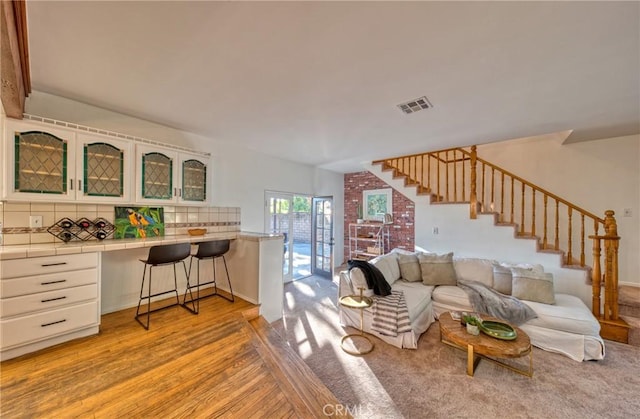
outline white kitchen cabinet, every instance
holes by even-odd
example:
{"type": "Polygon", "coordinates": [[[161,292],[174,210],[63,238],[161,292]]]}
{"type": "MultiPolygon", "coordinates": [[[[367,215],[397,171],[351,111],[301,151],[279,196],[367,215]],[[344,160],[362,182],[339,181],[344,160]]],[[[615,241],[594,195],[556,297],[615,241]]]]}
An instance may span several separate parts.
{"type": "Polygon", "coordinates": [[[2,261],[0,269],[0,359],[4,360],[76,338],[98,333],[100,321],[100,257],[98,253],[83,253],[81,254],[28,258],[2,261]]]}
{"type": "Polygon", "coordinates": [[[131,141],[122,140],[94,134],[77,133],[77,140],[76,157],[77,161],[75,177],[77,185],[76,190],[76,200],[84,202],[126,203],[131,201],[132,177],[132,170],[131,141]]]}
{"type": "Polygon", "coordinates": [[[159,146],[139,144],[136,148],[136,201],[140,203],[160,204],[164,203],[197,204],[201,205],[209,201],[208,189],[211,185],[208,181],[209,158],[205,156],[177,151],[159,146]]]}
{"type": "Polygon", "coordinates": [[[4,198],[8,200],[20,200],[57,202],[61,201],[118,203],[130,201],[131,197],[131,146],[130,142],[96,134],[79,133],[72,129],[60,128],[45,123],[7,119],[4,134],[4,198]]]}
{"type": "Polygon", "coordinates": [[[4,198],[9,200],[50,201],[70,201],[75,200],[75,133],[71,130],[53,127],[40,123],[7,119],[4,134],[4,198]]]}

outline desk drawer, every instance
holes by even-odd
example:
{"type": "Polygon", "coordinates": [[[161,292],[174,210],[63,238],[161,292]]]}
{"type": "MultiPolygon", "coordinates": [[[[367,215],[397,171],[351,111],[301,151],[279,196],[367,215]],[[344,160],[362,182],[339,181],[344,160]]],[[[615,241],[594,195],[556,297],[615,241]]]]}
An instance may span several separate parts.
{"type": "Polygon", "coordinates": [[[81,270],[69,272],[63,272],[51,274],[8,279],[0,281],[0,298],[7,298],[50,291],[83,285],[96,284],[98,276],[97,269],[93,269],[81,270]]]}
{"type": "Polygon", "coordinates": [[[94,300],[98,298],[97,284],[94,284],[27,295],[4,299],[0,300],[0,318],[6,318],[12,316],[40,311],[46,310],[90,300],[94,300]]]}
{"type": "Polygon", "coordinates": [[[98,302],[95,301],[40,313],[20,317],[13,319],[0,321],[2,349],[35,341],[98,324],[98,302]]]}
{"type": "Polygon", "coordinates": [[[83,253],[79,254],[54,256],[18,259],[2,261],[0,268],[0,278],[4,279],[28,276],[47,274],[59,272],[93,268],[98,266],[98,253],[83,253]]]}

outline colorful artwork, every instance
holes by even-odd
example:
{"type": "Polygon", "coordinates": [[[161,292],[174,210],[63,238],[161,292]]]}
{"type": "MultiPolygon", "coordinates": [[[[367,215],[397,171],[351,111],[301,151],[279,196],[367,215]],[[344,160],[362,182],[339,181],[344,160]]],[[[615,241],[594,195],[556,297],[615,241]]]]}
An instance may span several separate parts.
{"type": "Polygon", "coordinates": [[[367,190],[363,191],[364,213],[364,218],[367,220],[380,221],[384,221],[386,214],[392,214],[392,188],[385,188],[387,189],[367,190]]]}
{"type": "Polygon", "coordinates": [[[114,239],[131,238],[139,238],[164,236],[164,215],[162,207],[155,208],[145,207],[115,207],[115,228],[114,239]]]}

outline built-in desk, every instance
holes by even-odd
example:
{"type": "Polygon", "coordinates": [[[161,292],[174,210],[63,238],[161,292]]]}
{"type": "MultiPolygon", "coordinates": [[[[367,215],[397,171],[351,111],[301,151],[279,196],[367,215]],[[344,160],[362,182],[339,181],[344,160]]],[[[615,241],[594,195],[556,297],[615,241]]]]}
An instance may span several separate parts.
{"type": "MultiPolygon", "coordinates": [[[[282,252],[284,236],[249,232],[228,232],[223,233],[209,233],[203,236],[170,236],[140,239],[127,239],[79,242],[0,246],[0,301],[6,301],[17,297],[3,295],[7,282],[13,286],[23,278],[38,282],[38,275],[53,275],[48,273],[28,272],[24,274],[15,274],[15,267],[27,262],[48,266],[64,266],[70,262],[61,259],[70,255],[78,260],[78,255],[87,254],[87,258],[95,258],[97,266],[91,271],[97,286],[92,298],[96,320],[71,332],[62,328],[58,334],[54,333],[40,339],[36,337],[7,351],[3,347],[2,360],[71,339],[97,333],[99,324],[99,315],[137,306],[144,265],[138,259],[146,259],[149,246],[187,242],[195,243],[203,241],[231,239],[231,246],[226,258],[235,295],[260,306],[260,312],[270,323],[282,317],[283,299],[282,252]]],[[[154,269],[154,286],[173,288],[173,269],[154,269]]],[[[17,318],[9,313],[0,320],[4,333],[10,333],[9,323],[17,318]]],[[[184,270],[178,267],[178,290],[183,289],[187,286],[184,270]]],[[[202,263],[200,275],[206,277],[212,274],[212,264],[202,263]]],[[[35,315],[47,317],[49,312],[36,308],[34,313],[22,314],[22,318],[35,315]]],[[[74,287],[73,282],[67,282],[69,290],[74,287]]],[[[56,278],[60,275],[61,269],[57,269],[56,278]]],[[[224,283],[218,287],[225,290],[224,283]]],[[[65,307],[63,298],[61,308],[65,307]]],[[[67,321],[61,324],[71,324],[67,321]]]]}

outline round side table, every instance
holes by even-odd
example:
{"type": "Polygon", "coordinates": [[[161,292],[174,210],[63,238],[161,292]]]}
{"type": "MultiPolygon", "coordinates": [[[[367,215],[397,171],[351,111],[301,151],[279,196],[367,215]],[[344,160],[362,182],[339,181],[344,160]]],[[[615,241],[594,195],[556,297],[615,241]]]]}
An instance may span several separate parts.
{"type": "Polygon", "coordinates": [[[339,302],[342,306],[354,309],[360,309],[360,324],[359,333],[349,334],[342,337],[340,345],[343,351],[351,355],[356,355],[356,356],[368,354],[374,349],[374,345],[370,338],[363,333],[363,325],[364,309],[370,307],[373,303],[372,299],[363,295],[363,289],[360,287],[360,295],[350,295],[339,298],[339,302]],[[344,344],[345,340],[350,339],[354,340],[360,338],[358,339],[363,339],[369,344],[369,348],[359,351],[354,351],[345,347],[344,344]]]}

